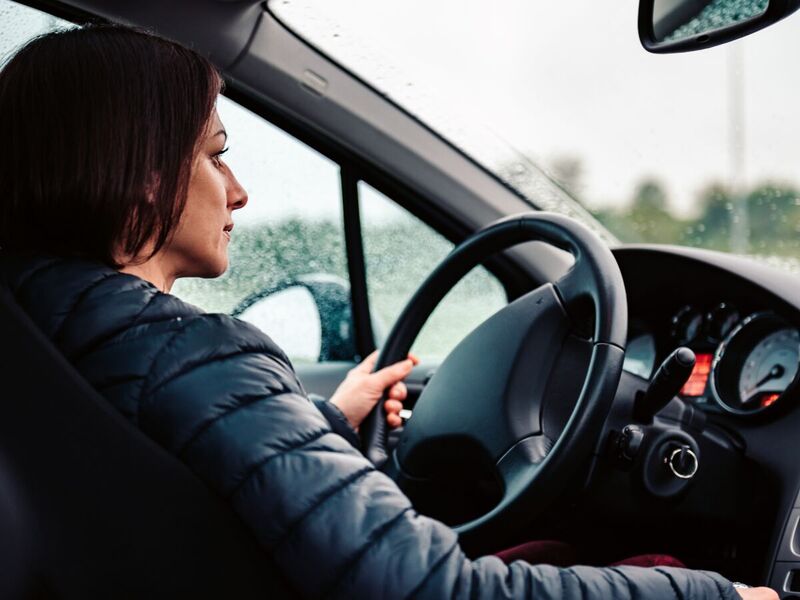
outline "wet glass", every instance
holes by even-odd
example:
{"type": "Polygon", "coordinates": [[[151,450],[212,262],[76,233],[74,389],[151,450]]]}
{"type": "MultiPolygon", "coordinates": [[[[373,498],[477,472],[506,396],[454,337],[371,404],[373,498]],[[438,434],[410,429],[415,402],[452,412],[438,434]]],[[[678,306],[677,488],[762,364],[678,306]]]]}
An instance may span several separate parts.
{"type": "Polygon", "coordinates": [[[704,35],[755,19],[765,12],[769,4],[769,0],[655,0],[653,12],[653,32],[657,42],[674,42],[690,38],[697,38],[704,35]]]}
{"type": "MultiPolygon", "coordinates": [[[[370,308],[374,319],[378,344],[425,279],[454,247],[452,243],[368,184],[359,182],[360,206],[370,308]]],[[[497,279],[484,267],[476,267],[461,280],[445,297],[424,325],[411,350],[425,361],[443,360],[461,339],[486,319],[507,304],[505,291],[497,279]]]]}
{"type": "MultiPolygon", "coordinates": [[[[612,246],[618,243],[665,243],[743,254],[786,270],[800,273],[800,123],[793,99],[800,95],[800,77],[786,59],[800,53],[797,18],[790,18],[733,43],[693,53],[656,56],[642,50],[636,25],[638,3],[609,0],[581,3],[510,0],[487,9],[485,3],[455,0],[366,3],[356,0],[279,0],[269,5],[287,24],[451,141],[539,208],[569,215],[592,227],[612,246]]],[[[713,18],[749,19],[767,6],[766,0],[749,0],[741,11],[742,1],[704,2],[713,18]]]]}

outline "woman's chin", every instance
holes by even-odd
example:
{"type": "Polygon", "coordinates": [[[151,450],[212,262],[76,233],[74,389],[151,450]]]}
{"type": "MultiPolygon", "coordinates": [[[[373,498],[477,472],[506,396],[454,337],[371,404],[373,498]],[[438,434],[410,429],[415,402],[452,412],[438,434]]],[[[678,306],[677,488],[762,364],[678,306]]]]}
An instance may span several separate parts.
{"type": "Polygon", "coordinates": [[[192,277],[211,279],[221,276],[227,270],[228,264],[227,256],[223,259],[219,259],[211,261],[205,261],[196,265],[187,276],[192,277]]]}
{"type": "Polygon", "coordinates": [[[207,274],[203,275],[203,278],[215,278],[219,277],[224,274],[227,269],[228,265],[227,261],[225,261],[224,264],[220,265],[215,268],[208,271],[207,274]]]}

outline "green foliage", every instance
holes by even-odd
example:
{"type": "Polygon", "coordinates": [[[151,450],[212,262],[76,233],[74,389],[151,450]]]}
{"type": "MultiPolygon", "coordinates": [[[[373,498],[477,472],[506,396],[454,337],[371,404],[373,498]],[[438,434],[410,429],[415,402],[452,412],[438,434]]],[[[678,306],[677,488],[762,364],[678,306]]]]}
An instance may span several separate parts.
{"type": "Polygon", "coordinates": [[[767,253],[785,256],[798,256],[800,252],[800,193],[797,189],[771,185],[764,185],[752,191],[747,198],[750,226],[750,244],[754,251],[760,253],[767,253]]]}
{"type": "MultiPolygon", "coordinates": [[[[666,194],[656,181],[648,180],[639,185],[630,203],[620,209],[594,210],[594,215],[619,238],[627,242],[666,243],[694,246],[730,252],[734,220],[737,216],[734,209],[737,199],[725,186],[718,184],[710,185],[700,193],[698,201],[699,213],[696,218],[679,218],[670,211],[666,194]]],[[[800,191],[791,186],[764,183],[754,187],[746,194],[748,247],[751,254],[785,256],[797,256],[800,251],[800,191]]]]}
{"type": "Polygon", "coordinates": [[[685,224],[673,216],[668,209],[667,195],[662,186],[656,180],[644,180],[637,188],[629,206],[621,210],[615,210],[595,211],[595,216],[619,238],[627,242],[660,243],[679,243],[685,224]]]}
{"type": "Polygon", "coordinates": [[[278,223],[236,228],[229,249],[229,267],[225,275],[215,280],[183,279],[176,283],[174,293],[191,302],[195,302],[210,312],[229,312],[244,298],[282,281],[311,273],[327,273],[348,279],[342,226],[331,221],[302,221],[298,219],[289,219],[278,223]]]}

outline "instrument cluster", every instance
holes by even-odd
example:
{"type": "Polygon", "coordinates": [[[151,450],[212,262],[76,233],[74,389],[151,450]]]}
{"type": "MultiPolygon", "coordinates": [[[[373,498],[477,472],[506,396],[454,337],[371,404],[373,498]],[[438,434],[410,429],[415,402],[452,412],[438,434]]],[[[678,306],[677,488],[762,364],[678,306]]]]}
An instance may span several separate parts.
{"type": "Polygon", "coordinates": [[[648,379],[655,369],[659,350],[670,351],[679,346],[687,346],[695,352],[697,361],[689,379],[680,391],[680,396],[705,408],[714,409],[737,415],[752,415],[769,410],[800,385],[798,381],[798,366],[800,362],[800,331],[772,310],[743,314],[731,303],[722,302],[707,308],[689,304],[680,307],[672,316],[668,327],[661,328],[669,339],[657,341],[651,330],[633,321],[626,355],[625,370],[648,379]]]}

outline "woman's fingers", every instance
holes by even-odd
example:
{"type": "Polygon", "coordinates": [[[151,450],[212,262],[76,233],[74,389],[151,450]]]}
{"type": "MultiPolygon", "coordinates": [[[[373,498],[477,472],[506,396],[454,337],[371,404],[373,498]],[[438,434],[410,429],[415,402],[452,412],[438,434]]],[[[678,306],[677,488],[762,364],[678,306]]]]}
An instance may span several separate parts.
{"type": "MultiPolygon", "coordinates": [[[[373,373],[372,376],[378,380],[384,389],[389,387],[405,378],[411,371],[413,367],[419,364],[419,359],[414,355],[409,353],[407,359],[395,363],[373,373]]],[[[361,365],[366,363],[369,358],[361,365]]]]}
{"type": "MultiPolygon", "coordinates": [[[[375,365],[379,356],[379,350],[375,350],[370,354],[352,370],[371,374],[375,367],[375,365]]],[[[412,366],[419,364],[419,359],[413,354],[409,353],[405,361],[400,361],[375,373],[381,373],[394,366],[405,365],[406,361],[410,361],[412,366]]]]}
{"type": "Polygon", "coordinates": [[[402,402],[398,400],[390,400],[392,399],[384,401],[384,407],[386,414],[386,420],[388,425],[392,428],[398,427],[402,424],[402,420],[398,413],[402,410],[403,406],[402,402]]]}
{"type": "Polygon", "coordinates": [[[406,399],[408,393],[406,385],[402,382],[398,382],[391,387],[388,392],[387,396],[388,398],[401,401],[406,399]]]}
{"type": "Polygon", "coordinates": [[[381,388],[385,389],[400,381],[410,374],[414,364],[411,359],[407,359],[386,367],[372,374],[377,381],[381,388]]]}
{"type": "Polygon", "coordinates": [[[402,410],[403,406],[402,402],[395,400],[388,400],[383,403],[386,413],[398,413],[402,410]]]}
{"type": "Polygon", "coordinates": [[[386,419],[388,426],[392,428],[396,428],[402,425],[402,421],[401,417],[397,414],[393,413],[388,413],[386,419]]]}

